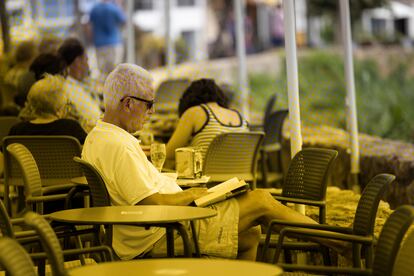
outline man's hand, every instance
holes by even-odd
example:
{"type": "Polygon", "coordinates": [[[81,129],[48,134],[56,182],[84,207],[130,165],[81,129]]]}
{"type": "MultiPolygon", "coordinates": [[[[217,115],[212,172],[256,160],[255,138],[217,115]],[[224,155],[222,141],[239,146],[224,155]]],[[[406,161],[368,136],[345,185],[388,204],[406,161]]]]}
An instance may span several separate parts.
{"type": "Polygon", "coordinates": [[[143,151],[147,157],[150,157],[150,146],[148,145],[140,145],[143,151]]]}
{"type": "Polygon", "coordinates": [[[188,192],[192,194],[193,198],[193,200],[195,200],[199,198],[208,194],[209,193],[207,188],[189,188],[191,189],[187,189],[186,192],[188,192]]]}

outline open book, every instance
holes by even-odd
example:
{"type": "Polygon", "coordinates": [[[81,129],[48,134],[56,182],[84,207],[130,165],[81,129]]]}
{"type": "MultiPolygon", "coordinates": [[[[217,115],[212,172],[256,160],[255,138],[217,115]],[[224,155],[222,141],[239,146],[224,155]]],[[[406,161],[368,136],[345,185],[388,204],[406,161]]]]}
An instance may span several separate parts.
{"type": "Polygon", "coordinates": [[[249,185],[244,180],[240,180],[236,177],[234,177],[213,187],[207,190],[210,193],[193,201],[197,207],[203,207],[222,201],[240,194],[245,192],[249,189],[249,185]]]}

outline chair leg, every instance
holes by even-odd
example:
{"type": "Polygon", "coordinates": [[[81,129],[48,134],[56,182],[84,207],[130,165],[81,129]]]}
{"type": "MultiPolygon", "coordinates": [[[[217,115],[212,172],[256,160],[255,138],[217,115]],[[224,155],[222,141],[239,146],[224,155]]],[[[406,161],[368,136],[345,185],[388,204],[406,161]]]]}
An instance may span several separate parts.
{"type": "Polygon", "coordinates": [[[321,251],[323,258],[323,262],[325,266],[332,266],[332,264],[330,256],[329,248],[328,248],[324,246],[322,246],[321,251]]]}
{"type": "Polygon", "coordinates": [[[174,232],[172,228],[171,227],[167,227],[166,231],[167,247],[167,255],[169,258],[173,258],[174,256],[174,232]]]}
{"type": "Polygon", "coordinates": [[[361,245],[357,244],[353,244],[352,246],[353,252],[353,266],[356,268],[361,268],[361,245]]]}
{"type": "Polygon", "coordinates": [[[190,223],[192,234],[196,257],[201,258],[201,253],[199,247],[197,234],[194,222],[195,221],[191,221],[190,223]]]}
{"type": "Polygon", "coordinates": [[[372,268],[373,258],[373,246],[371,245],[366,247],[365,248],[365,264],[366,268],[372,268]]]}

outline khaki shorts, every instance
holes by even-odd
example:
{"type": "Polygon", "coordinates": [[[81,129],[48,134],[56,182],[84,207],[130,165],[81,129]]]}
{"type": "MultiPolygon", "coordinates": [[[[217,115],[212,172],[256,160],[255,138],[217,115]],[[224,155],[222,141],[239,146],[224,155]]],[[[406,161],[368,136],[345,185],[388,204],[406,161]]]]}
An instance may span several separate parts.
{"type": "MultiPolygon", "coordinates": [[[[239,212],[239,206],[237,200],[233,198],[207,207],[217,211],[217,216],[205,219],[195,221],[195,226],[197,234],[199,246],[201,254],[213,257],[228,258],[236,258],[238,250],[238,234],[239,212]]],[[[165,236],[155,243],[151,253],[152,256],[166,255],[166,240],[165,236]]],[[[175,254],[183,254],[183,249],[182,238],[177,235],[174,242],[175,250],[175,254]]],[[[191,229],[188,222],[188,232],[192,242],[191,229]]]]}

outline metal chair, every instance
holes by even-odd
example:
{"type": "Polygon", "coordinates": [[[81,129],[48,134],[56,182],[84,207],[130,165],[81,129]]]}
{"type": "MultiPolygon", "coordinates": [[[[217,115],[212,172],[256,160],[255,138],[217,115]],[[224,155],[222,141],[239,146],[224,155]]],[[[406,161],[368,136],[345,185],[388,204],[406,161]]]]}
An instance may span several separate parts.
{"type": "Polygon", "coordinates": [[[162,82],[159,86],[156,91],[157,105],[157,111],[163,112],[167,112],[173,110],[177,110],[179,100],[185,90],[190,84],[190,80],[185,78],[181,78],[177,79],[169,79],[162,82]]]}
{"type": "Polygon", "coordinates": [[[401,276],[410,276],[414,275],[414,267],[413,263],[414,257],[414,231],[412,231],[406,238],[403,242],[396,259],[393,272],[392,275],[401,276]]]}
{"type": "Polygon", "coordinates": [[[265,135],[262,148],[261,149],[261,171],[262,181],[265,187],[270,187],[272,183],[278,182],[283,179],[282,163],[281,150],[282,138],[282,134],[283,124],[288,114],[288,110],[280,110],[267,115],[268,116],[264,121],[264,129],[265,135]]]}
{"type": "MultiPolygon", "coordinates": [[[[90,189],[91,201],[91,206],[96,207],[111,206],[109,194],[107,190],[106,185],[100,173],[94,166],[78,157],[74,157],[73,160],[79,164],[83,170],[88,183],[90,189]]],[[[154,224],[153,226],[163,227],[166,228],[167,236],[167,253],[169,257],[174,257],[174,249],[173,230],[177,230],[180,234],[184,230],[182,225],[178,222],[172,222],[170,223],[164,223],[154,224]]],[[[104,243],[111,247],[112,245],[112,236],[113,230],[112,225],[105,225],[105,238],[104,243]]],[[[191,223],[192,234],[196,253],[197,257],[201,257],[198,245],[198,241],[195,233],[195,227],[192,221],[191,223]]],[[[184,236],[182,236],[184,244],[185,243],[184,236]]]]}
{"type": "Polygon", "coordinates": [[[10,213],[9,192],[10,186],[23,186],[22,173],[16,160],[11,156],[7,150],[8,145],[15,143],[19,143],[25,146],[31,152],[38,167],[43,186],[54,186],[59,185],[68,189],[72,188],[75,184],[71,183],[70,179],[81,176],[82,172],[79,166],[72,160],[73,156],[80,156],[81,152],[81,146],[76,138],[69,136],[8,136],[3,139],[4,166],[5,186],[4,188],[5,192],[4,202],[6,207],[10,213]]]}
{"type": "Polygon", "coordinates": [[[69,202],[68,194],[74,194],[70,190],[67,194],[69,188],[73,190],[76,189],[76,185],[58,185],[46,187],[42,187],[42,182],[37,164],[32,154],[24,145],[16,143],[8,145],[6,149],[8,155],[10,154],[9,158],[13,157],[17,164],[22,174],[25,197],[24,195],[25,208],[29,210],[35,210],[39,213],[43,214],[43,202],[61,200],[69,202]],[[66,193],[47,195],[49,193],[61,192],[63,191],[66,193]]]}
{"type": "Polygon", "coordinates": [[[285,221],[277,220],[272,221],[269,226],[262,254],[263,260],[266,255],[266,251],[268,248],[271,235],[275,226],[291,226],[283,228],[280,232],[279,239],[273,260],[273,262],[277,262],[284,243],[284,238],[289,235],[306,239],[310,237],[324,237],[328,238],[348,241],[353,243],[353,262],[355,267],[361,267],[361,243],[364,247],[365,259],[367,268],[372,266],[372,247],[374,240],[373,234],[376,216],[380,200],[385,192],[386,188],[394,181],[395,176],[388,174],[381,174],[374,177],[367,185],[364,190],[358,203],[352,227],[340,227],[323,224],[314,224],[314,225],[299,223],[286,223],[285,221]]]}
{"type": "MultiPolygon", "coordinates": [[[[64,266],[64,255],[70,256],[96,252],[104,252],[103,257],[104,255],[105,260],[113,261],[113,257],[111,249],[106,246],[97,246],[88,248],[74,249],[68,249],[63,251],[61,247],[58,239],[55,232],[47,221],[40,215],[33,212],[27,212],[24,217],[24,220],[26,224],[34,229],[39,236],[43,249],[45,252],[48,260],[51,265],[53,275],[58,275],[60,276],[69,275],[67,271],[64,266]]],[[[33,254],[33,258],[41,258],[44,256],[41,254],[33,254]]]]}
{"type": "Polygon", "coordinates": [[[36,276],[37,274],[34,268],[34,265],[29,255],[19,243],[13,239],[9,237],[2,237],[0,240],[0,266],[6,271],[6,275],[19,276],[36,276]]]}
{"type": "Polygon", "coordinates": [[[338,154],[336,150],[317,148],[304,148],[296,154],[291,161],[282,187],[282,191],[281,195],[273,193],[274,198],[284,203],[288,202],[293,203],[315,206],[319,208],[319,223],[325,223],[326,211],[326,204],[325,200],[330,171],[338,154]]]}
{"type": "Polygon", "coordinates": [[[273,109],[277,99],[277,95],[275,94],[273,94],[269,99],[266,104],[265,108],[264,115],[263,125],[265,126],[267,125],[269,120],[270,120],[270,115],[273,114],[273,109]]]}
{"type": "Polygon", "coordinates": [[[263,141],[264,136],[264,132],[230,132],[221,134],[215,137],[208,148],[205,157],[203,167],[203,174],[209,176],[210,176],[210,182],[222,182],[236,176],[247,181],[252,183],[251,188],[256,189],[257,167],[258,155],[260,147],[263,141]]]}
{"type": "MultiPolygon", "coordinates": [[[[405,275],[403,274],[394,274],[393,271],[400,271],[401,267],[397,267],[396,260],[402,241],[408,230],[412,226],[414,219],[414,207],[406,205],[398,208],[390,215],[383,227],[379,237],[375,252],[374,260],[372,269],[349,268],[343,267],[306,266],[291,265],[285,264],[277,264],[280,266],[286,271],[294,271],[309,272],[322,274],[357,275],[369,275],[380,276],[405,275]]],[[[372,241],[370,238],[356,237],[355,242],[368,246],[372,246],[372,241]]],[[[407,262],[410,267],[412,266],[412,259],[407,260],[407,262]]],[[[319,237],[329,238],[330,237],[320,234],[319,237]]],[[[413,274],[405,274],[409,276],[413,274]]]]}

